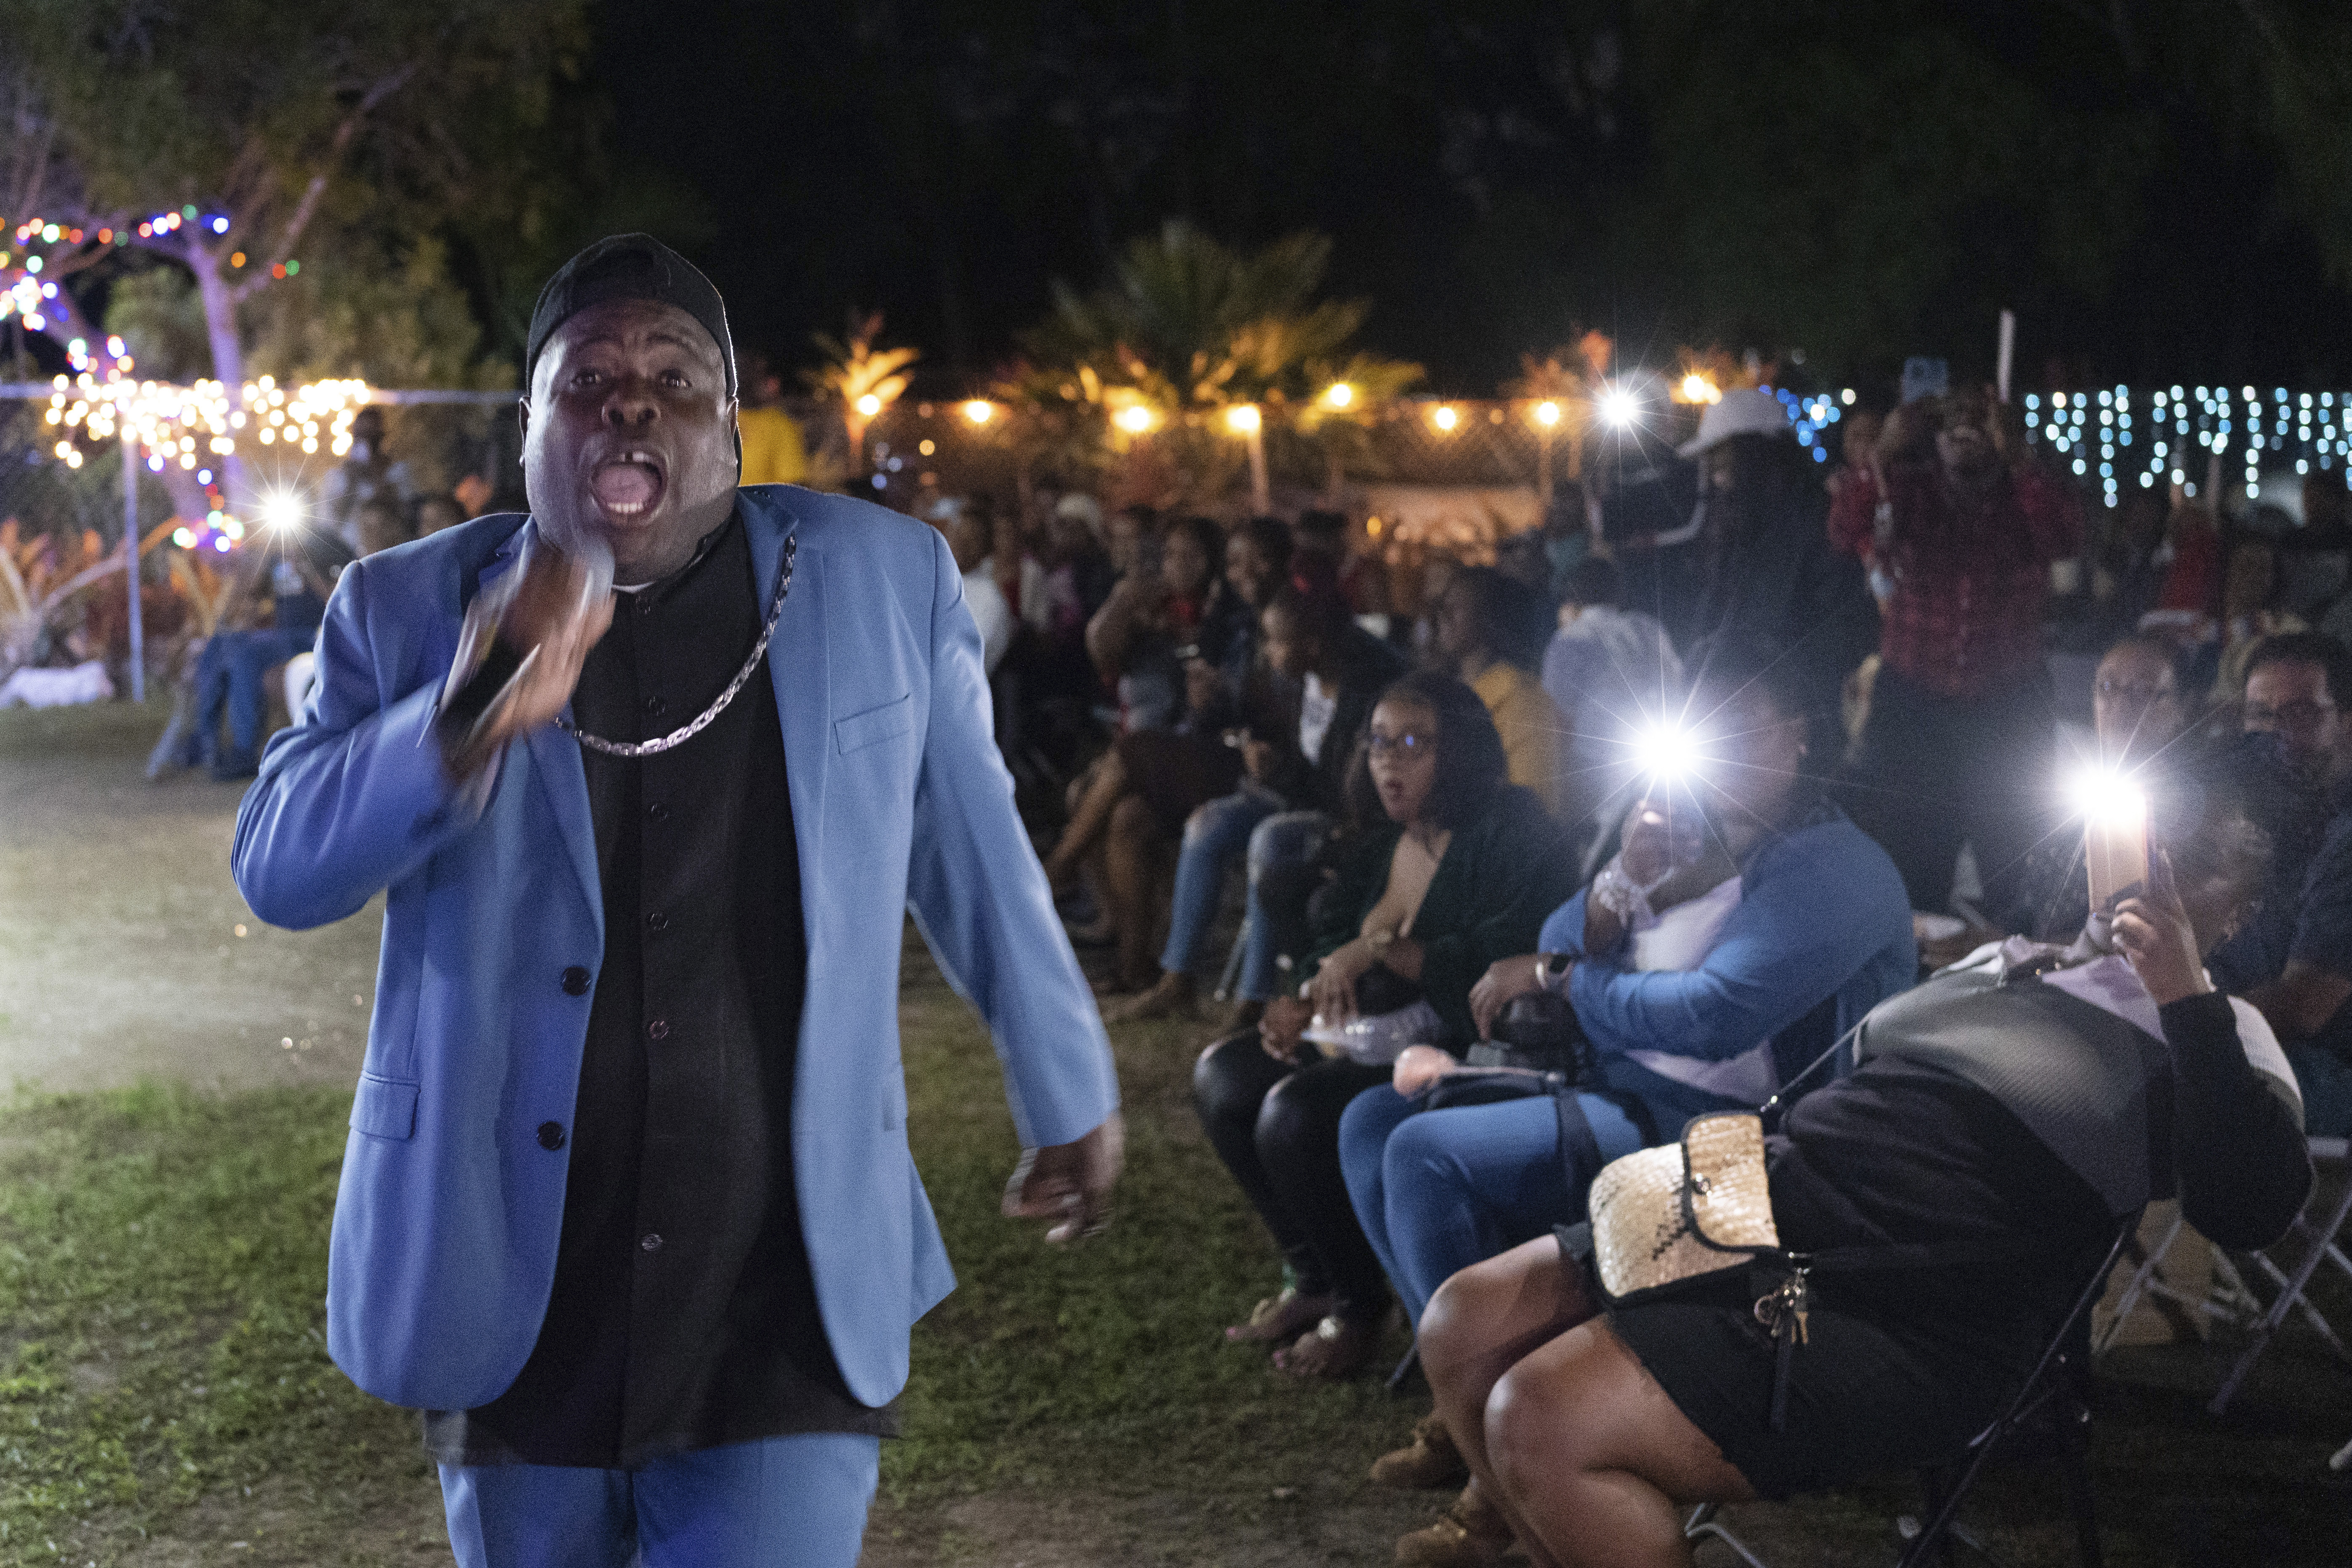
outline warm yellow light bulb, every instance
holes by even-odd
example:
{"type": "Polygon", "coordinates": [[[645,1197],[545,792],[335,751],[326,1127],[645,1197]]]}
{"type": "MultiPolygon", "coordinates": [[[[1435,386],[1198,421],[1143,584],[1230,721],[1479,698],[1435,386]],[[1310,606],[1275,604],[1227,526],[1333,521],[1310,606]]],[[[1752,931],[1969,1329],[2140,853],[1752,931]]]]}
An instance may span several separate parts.
{"type": "Polygon", "coordinates": [[[1148,432],[1152,426],[1153,419],[1150,410],[1140,405],[1132,405],[1119,411],[1115,421],[1122,430],[1138,435],[1148,432]]]}
{"type": "Polygon", "coordinates": [[[1435,411],[1433,416],[1434,423],[1441,430],[1451,431],[1456,427],[1459,418],[1457,411],[1450,405],[1441,405],[1435,411]]]}
{"type": "Polygon", "coordinates": [[[1548,426],[1555,426],[1560,418],[1560,409],[1556,402],[1545,401],[1536,405],[1535,416],[1539,424],[1548,426]]]}
{"type": "Polygon", "coordinates": [[[1325,394],[1326,401],[1334,408],[1345,408],[1350,406],[1354,399],[1354,389],[1348,384],[1341,382],[1333,384],[1325,394]]]}
{"type": "Polygon", "coordinates": [[[869,393],[856,399],[856,408],[860,415],[869,417],[878,415],[883,406],[882,400],[876,395],[869,393]]]}
{"type": "Polygon", "coordinates": [[[1255,433],[1262,428],[1262,415],[1255,405],[1243,404],[1227,410],[1226,418],[1230,428],[1236,433],[1245,435],[1255,433]]]}
{"type": "Polygon", "coordinates": [[[962,405],[962,411],[966,419],[976,426],[984,425],[990,421],[995,411],[992,403],[982,399],[972,399],[962,405]]]}

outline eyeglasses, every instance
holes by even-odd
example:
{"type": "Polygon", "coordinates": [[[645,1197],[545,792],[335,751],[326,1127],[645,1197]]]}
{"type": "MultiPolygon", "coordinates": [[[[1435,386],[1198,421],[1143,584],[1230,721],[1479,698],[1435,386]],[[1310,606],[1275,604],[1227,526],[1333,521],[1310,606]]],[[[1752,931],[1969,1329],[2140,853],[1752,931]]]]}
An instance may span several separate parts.
{"type": "Polygon", "coordinates": [[[2122,698],[2142,705],[2151,704],[2157,700],[2174,698],[2179,695],[2173,687],[2133,684],[2104,677],[2096,682],[2095,690],[2100,697],[2122,698]]]}
{"type": "Polygon", "coordinates": [[[1366,742],[1369,753],[1373,756],[1399,755],[1409,758],[1433,753],[1434,745],[1434,739],[1408,732],[1391,736],[1375,731],[1368,735],[1366,742]]]}
{"type": "Polygon", "coordinates": [[[2302,728],[2316,724],[2336,710],[2333,701],[2313,700],[2293,702],[2275,707],[2250,704],[2243,709],[2242,719],[2244,726],[2250,730],[2263,730],[2284,726],[2302,728]]]}

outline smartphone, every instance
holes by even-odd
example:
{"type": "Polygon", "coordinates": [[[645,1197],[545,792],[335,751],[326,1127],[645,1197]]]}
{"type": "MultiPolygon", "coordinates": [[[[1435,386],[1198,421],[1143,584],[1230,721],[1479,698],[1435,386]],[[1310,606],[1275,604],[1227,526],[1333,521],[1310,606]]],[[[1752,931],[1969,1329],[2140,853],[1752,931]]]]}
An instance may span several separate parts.
{"type": "Polygon", "coordinates": [[[2115,901],[2144,889],[2148,875],[2147,820],[2144,803],[2132,807],[2116,806],[2093,816],[2086,824],[2085,857],[2091,907],[2095,910],[2111,910],[2115,901]]]}

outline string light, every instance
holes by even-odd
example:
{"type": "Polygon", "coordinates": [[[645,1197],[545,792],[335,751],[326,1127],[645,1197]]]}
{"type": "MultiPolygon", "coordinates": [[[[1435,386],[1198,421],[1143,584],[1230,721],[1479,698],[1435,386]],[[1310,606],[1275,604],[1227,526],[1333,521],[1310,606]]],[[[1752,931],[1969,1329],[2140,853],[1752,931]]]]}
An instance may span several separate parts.
{"type": "Polygon", "coordinates": [[[1537,405],[1534,410],[1534,416],[1540,425],[1549,427],[1558,425],[1561,416],[1561,412],[1558,403],[1547,400],[1537,405]]]}
{"type": "Polygon", "coordinates": [[[1230,429],[1237,434],[1249,435],[1256,433],[1262,428],[1263,419],[1259,409],[1254,403],[1234,405],[1226,413],[1226,421],[1230,429]]]}
{"type": "Polygon", "coordinates": [[[1455,428],[1459,421],[1459,415],[1452,405],[1440,405],[1434,411],[1432,418],[1440,430],[1450,432],[1455,428]]]}
{"type": "Polygon", "coordinates": [[[1154,426],[1154,416],[1149,407],[1140,404],[1132,404],[1118,411],[1113,421],[1122,430],[1132,435],[1141,435],[1149,432],[1154,426]]]}
{"type": "Polygon", "coordinates": [[[966,402],[961,406],[963,416],[974,426],[984,426],[992,419],[995,412],[993,405],[983,399],[973,399],[966,402]]]}

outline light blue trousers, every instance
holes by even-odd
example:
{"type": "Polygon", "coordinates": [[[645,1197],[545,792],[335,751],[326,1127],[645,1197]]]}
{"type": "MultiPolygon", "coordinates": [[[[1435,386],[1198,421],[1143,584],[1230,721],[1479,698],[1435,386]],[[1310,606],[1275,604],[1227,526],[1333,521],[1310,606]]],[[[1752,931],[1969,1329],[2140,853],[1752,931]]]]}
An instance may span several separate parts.
{"type": "Polygon", "coordinates": [[[1276,931],[1262,910],[1256,892],[1261,879],[1270,869],[1304,863],[1318,853],[1329,832],[1330,819],[1318,812],[1286,812],[1280,800],[1265,790],[1247,784],[1234,794],[1204,804],[1188,818],[1181,844],[1172,896],[1169,938],[1160,963],[1168,973],[1190,972],[1216,914],[1225,868],[1234,859],[1246,856],[1250,891],[1244,941],[1244,961],[1235,994],[1245,1000],[1264,1001],[1273,996],[1277,982],[1276,931]]]}
{"type": "MultiPolygon", "coordinates": [[[[1558,1109],[1549,1096],[1426,1111],[1388,1086],[1369,1088],[1349,1103],[1339,1122],[1342,1170],[1357,1216],[1415,1327],[1438,1287],[1454,1273],[1547,1233],[1554,1226],[1581,1220],[1593,1170],[1569,1171],[1561,1151],[1558,1109]]],[[[1640,1149],[1642,1136],[1625,1112],[1610,1100],[1586,1093],[1579,1098],[1604,1163],[1640,1149]]]]}
{"type": "Polygon", "coordinates": [[[878,1439],[855,1434],[789,1436],[676,1455],[632,1470],[515,1465],[440,1468],[450,1540],[459,1568],[853,1568],[860,1554],[866,1517],[878,1478],[878,1439]]]}

